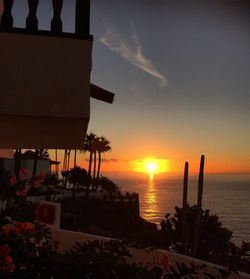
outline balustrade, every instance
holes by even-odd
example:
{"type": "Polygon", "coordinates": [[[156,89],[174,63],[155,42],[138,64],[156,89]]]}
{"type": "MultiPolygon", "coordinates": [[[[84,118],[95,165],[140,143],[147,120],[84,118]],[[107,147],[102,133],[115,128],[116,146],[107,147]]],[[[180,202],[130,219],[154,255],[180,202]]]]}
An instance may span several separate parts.
{"type": "MultiPolygon", "coordinates": [[[[20,33],[38,33],[43,30],[38,30],[38,20],[36,14],[39,7],[39,0],[27,0],[29,9],[28,14],[26,20],[26,28],[13,28],[13,21],[12,8],[15,0],[0,0],[0,12],[1,18],[0,31],[5,32],[10,32],[12,31],[20,33]],[[3,11],[1,12],[1,7],[3,11]]],[[[89,35],[90,6],[90,0],[76,0],[75,26],[75,34],[80,35],[89,35]]],[[[63,23],[61,19],[61,14],[63,6],[63,0],[52,0],[53,10],[53,17],[51,21],[51,29],[50,33],[63,35],[62,28],[63,30],[63,23]]]]}

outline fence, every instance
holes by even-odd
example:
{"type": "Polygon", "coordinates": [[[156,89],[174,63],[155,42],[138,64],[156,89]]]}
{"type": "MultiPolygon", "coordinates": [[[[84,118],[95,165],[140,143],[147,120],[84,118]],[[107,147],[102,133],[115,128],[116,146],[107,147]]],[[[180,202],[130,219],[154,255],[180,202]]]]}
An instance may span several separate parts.
{"type": "MultiPolygon", "coordinates": [[[[53,12],[53,16],[51,20],[51,31],[49,32],[38,30],[38,20],[36,16],[39,4],[39,0],[27,0],[29,10],[27,15],[26,22],[26,28],[13,28],[13,23],[12,8],[15,0],[0,0],[0,16],[1,14],[1,9],[3,10],[1,18],[0,31],[8,32],[27,33],[31,33],[42,34],[51,33],[54,35],[64,36],[66,34],[62,32],[63,27],[63,23],[61,19],[61,14],[63,7],[63,0],[52,0],[53,12]]],[[[89,35],[90,8],[90,0],[76,0],[75,25],[75,35],[89,35]]]]}

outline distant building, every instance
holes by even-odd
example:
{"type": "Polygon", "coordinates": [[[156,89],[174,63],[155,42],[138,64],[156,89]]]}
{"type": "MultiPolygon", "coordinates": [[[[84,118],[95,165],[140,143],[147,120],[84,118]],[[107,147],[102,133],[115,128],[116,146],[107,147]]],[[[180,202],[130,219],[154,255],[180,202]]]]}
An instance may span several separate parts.
{"type": "MultiPolygon", "coordinates": [[[[37,164],[37,169],[36,173],[39,174],[41,170],[44,174],[49,174],[51,171],[51,166],[60,164],[60,162],[57,162],[52,160],[48,158],[38,157],[37,164]]],[[[21,154],[21,165],[19,169],[24,168],[28,171],[29,175],[29,177],[31,177],[33,170],[34,163],[35,153],[31,153],[27,154],[23,153],[25,154],[21,154]]],[[[11,175],[14,175],[15,171],[15,160],[12,154],[12,158],[7,158],[3,156],[0,155],[0,169],[4,169],[5,171],[9,171],[11,175]]]]}

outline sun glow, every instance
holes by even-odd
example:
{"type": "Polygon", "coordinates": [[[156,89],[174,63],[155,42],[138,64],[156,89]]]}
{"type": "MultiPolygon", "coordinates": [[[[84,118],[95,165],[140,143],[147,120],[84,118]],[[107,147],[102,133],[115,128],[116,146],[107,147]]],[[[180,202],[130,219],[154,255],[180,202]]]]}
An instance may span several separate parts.
{"type": "Polygon", "coordinates": [[[168,160],[164,159],[146,158],[147,159],[137,160],[135,162],[135,171],[140,172],[146,172],[151,174],[152,177],[154,173],[166,172],[169,171],[168,162],[168,160]]]}

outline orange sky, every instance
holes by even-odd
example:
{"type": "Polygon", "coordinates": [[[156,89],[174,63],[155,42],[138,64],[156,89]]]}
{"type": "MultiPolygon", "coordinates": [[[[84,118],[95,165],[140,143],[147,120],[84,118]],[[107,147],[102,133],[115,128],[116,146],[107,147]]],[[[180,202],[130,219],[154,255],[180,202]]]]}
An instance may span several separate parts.
{"type": "MultiPolygon", "coordinates": [[[[195,156],[185,156],[177,154],[173,157],[166,158],[157,156],[153,156],[153,154],[146,154],[145,156],[141,156],[141,154],[137,157],[133,154],[127,154],[127,159],[123,158],[119,158],[118,156],[113,156],[115,152],[111,151],[103,155],[101,171],[105,172],[109,171],[120,172],[143,171],[142,163],[144,159],[151,158],[147,161],[152,161],[164,166],[161,171],[174,172],[182,173],[184,169],[185,160],[189,162],[189,170],[191,173],[195,173],[199,171],[200,157],[201,154],[195,154],[195,156]]],[[[219,158],[205,153],[205,172],[210,173],[250,173],[250,164],[248,160],[244,160],[235,158],[231,159],[227,158],[219,158]]],[[[89,153],[83,153],[77,152],[77,165],[88,169],[88,163],[89,153]]],[[[59,161],[63,162],[63,151],[59,151],[59,161]]],[[[71,157],[71,168],[73,165],[73,159],[74,153],[72,150],[71,157]]],[[[53,151],[49,153],[51,153],[51,157],[53,160],[54,156],[53,151]]]]}

